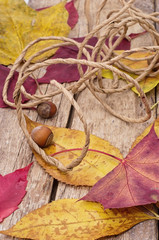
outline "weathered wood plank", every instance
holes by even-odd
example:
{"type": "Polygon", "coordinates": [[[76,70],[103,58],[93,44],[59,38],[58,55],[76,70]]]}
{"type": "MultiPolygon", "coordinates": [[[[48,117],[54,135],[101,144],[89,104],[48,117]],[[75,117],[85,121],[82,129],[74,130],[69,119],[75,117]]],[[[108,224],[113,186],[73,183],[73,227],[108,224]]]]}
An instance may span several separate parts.
{"type": "MultiPolygon", "coordinates": [[[[21,204],[19,205],[19,209],[10,216],[4,220],[2,224],[0,225],[0,229],[6,229],[10,227],[16,223],[21,217],[25,215],[29,212],[49,202],[52,192],[53,178],[46,173],[43,168],[41,168],[34,158],[31,150],[19,126],[17,119],[16,111],[8,109],[0,109],[1,114],[0,120],[2,129],[1,134],[1,139],[5,139],[1,143],[1,147],[0,152],[2,157],[0,163],[0,173],[3,175],[12,172],[17,169],[24,167],[33,161],[34,163],[29,173],[27,189],[27,193],[21,204]]],[[[33,120],[50,125],[55,125],[61,127],[65,127],[67,123],[70,109],[70,104],[65,103],[65,114],[63,111],[63,103],[65,102],[65,98],[61,95],[56,96],[52,99],[56,104],[58,111],[55,117],[50,120],[43,120],[37,117],[37,113],[32,111],[25,111],[26,115],[30,117],[33,120]]],[[[7,240],[11,239],[11,238],[0,234],[0,239],[7,240]]],[[[46,86],[43,86],[41,91],[45,92],[46,86]]],[[[49,88],[53,90],[53,86],[49,88]]]]}
{"type": "MultiPolygon", "coordinates": [[[[0,226],[0,229],[6,229],[10,227],[18,221],[23,216],[29,212],[49,202],[51,197],[53,182],[53,178],[46,173],[36,162],[32,154],[32,152],[22,131],[18,124],[16,111],[9,109],[0,109],[1,137],[1,141],[0,152],[1,156],[0,167],[0,174],[4,175],[14,171],[19,168],[27,166],[32,160],[34,163],[29,173],[27,190],[27,194],[22,202],[19,206],[19,209],[6,219],[3,222],[0,226]]],[[[58,95],[53,98],[58,110],[57,114],[53,119],[49,120],[44,120],[38,117],[36,112],[32,111],[24,111],[32,120],[37,121],[50,125],[55,125],[61,127],[65,127],[68,121],[69,114],[70,110],[70,103],[68,103],[63,95],[58,95]],[[63,111],[63,106],[65,106],[65,111],[63,111]]],[[[29,5],[34,8],[39,8],[47,6],[51,4],[56,4],[54,0],[52,1],[41,1],[40,3],[36,1],[32,1],[29,5]]],[[[42,92],[54,90],[52,86],[43,85],[41,88],[42,92]]],[[[7,240],[12,239],[12,238],[0,234],[0,239],[7,240]]]]}
{"type": "MultiPolygon", "coordinates": [[[[102,138],[109,140],[112,144],[120,149],[124,156],[127,154],[132,143],[135,139],[144,129],[151,122],[155,119],[155,110],[152,117],[148,122],[141,124],[129,124],[117,119],[105,111],[99,103],[93,97],[87,89],[77,96],[79,105],[80,105],[87,120],[91,125],[92,133],[102,138]]],[[[26,165],[32,161],[32,153],[22,132],[18,125],[16,114],[15,110],[5,109],[0,109],[1,139],[0,153],[2,157],[0,161],[0,173],[6,174],[26,165]]],[[[39,207],[46,203],[50,200],[52,190],[53,180],[35,161],[34,164],[29,174],[28,191],[18,210],[4,221],[0,226],[0,229],[7,229],[17,222],[20,218],[30,211],[39,207]]],[[[76,0],[75,3],[79,13],[79,21],[75,28],[70,32],[70,37],[77,37],[86,35],[91,30],[95,24],[95,13],[102,1],[90,0],[76,0]]],[[[138,117],[143,114],[143,108],[137,96],[132,92],[125,92],[124,94],[120,94],[109,96],[108,98],[102,97],[107,101],[122,114],[138,117]]],[[[83,127],[76,113],[73,111],[70,119],[69,117],[70,109],[70,105],[64,96],[57,96],[52,99],[56,102],[58,109],[58,114],[51,120],[44,121],[47,124],[65,127],[67,125],[72,128],[83,130],[83,127]],[[71,122],[67,122],[69,118],[71,122]]],[[[157,223],[154,221],[147,221],[136,226],[127,232],[116,237],[104,238],[102,239],[133,240],[139,239],[150,240],[157,240],[157,223]]],[[[69,186],[59,182],[56,194],[55,199],[66,198],[79,198],[86,194],[89,188],[81,187],[77,187],[69,186]]],[[[30,6],[36,9],[60,2],[60,0],[43,0],[39,2],[38,0],[30,0],[30,6]]],[[[145,0],[144,2],[137,0],[135,5],[148,12],[154,11],[154,5],[153,0],[145,0]]],[[[103,13],[101,15],[101,21],[104,19],[109,9],[112,9],[119,6],[119,0],[108,0],[107,6],[103,9],[103,13]]],[[[141,45],[144,38],[147,43],[147,37],[144,36],[132,41],[133,47],[141,45]]],[[[32,111],[26,111],[26,114],[34,120],[42,121],[42,119],[37,118],[37,114],[32,111]]],[[[155,100],[155,95],[153,90],[148,96],[152,105],[155,100]]],[[[12,238],[0,235],[0,240],[11,240],[12,238]]],[[[151,44],[150,40],[148,44],[151,44]]]]}
{"type": "MultiPolygon", "coordinates": [[[[0,226],[0,229],[7,229],[18,221],[24,215],[32,210],[36,209],[49,202],[52,192],[53,178],[46,173],[36,162],[32,154],[32,152],[18,124],[17,120],[16,111],[7,109],[0,109],[3,114],[1,114],[1,124],[3,131],[0,136],[6,140],[1,142],[1,153],[3,161],[0,162],[0,173],[4,175],[24,166],[28,165],[32,160],[34,163],[29,173],[27,189],[27,193],[24,199],[20,205],[19,204],[19,209],[6,219],[3,222],[0,226]],[[7,142],[7,148],[5,147],[7,142]]],[[[55,125],[61,127],[65,127],[67,123],[70,109],[70,104],[65,103],[65,112],[63,112],[63,106],[66,99],[61,95],[54,97],[53,101],[56,103],[58,110],[57,114],[53,119],[49,120],[44,120],[37,118],[37,113],[32,111],[25,111],[28,116],[33,120],[37,120],[42,123],[50,125],[55,125]]],[[[6,240],[11,238],[0,235],[0,239],[6,240]]],[[[45,91],[44,87],[42,90],[45,91]]]]}
{"type": "MultiPolygon", "coordinates": [[[[1,141],[0,152],[1,156],[0,165],[0,174],[4,175],[14,171],[27,165],[33,160],[34,163],[29,173],[27,189],[27,193],[21,204],[19,205],[19,209],[10,216],[3,221],[0,225],[0,229],[7,229],[16,223],[23,216],[29,212],[49,202],[52,192],[53,178],[46,173],[36,162],[32,154],[32,152],[22,131],[18,124],[16,111],[9,109],[0,109],[1,137],[1,141]]],[[[65,104],[65,114],[62,108],[65,98],[61,95],[53,97],[53,102],[54,100],[59,111],[54,118],[50,120],[45,120],[37,118],[37,113],[33,111],[23,111],[33,120],[37,120],[41,122],[50,125],[62,126],[62,127],[66,126],[70,110],[70,104],[65,104]]],[[[56,4],[54,0],[50,1],[44,1],[46,0],[40,2],[34,1],[29,5],[34,8],[39,8],[47,6],[51,4],[56,4]]],[[[43,85],[41,88],[42,92],[46,92],[48,88],[53,90],[53,87],[43,85]]],[[[13,238],[6,236],[0,234],[0,239],[8,240],[13,238]]]]}
{"type": "MultiPolygon", "coordinates": [[[[126,123],[114,117],[104,110],[100,104],[93,97],[88,90],[84,90],[83,92],[78,95],[78,102],[83,111],[88,123],[91,125],[92,133],[100,137],[110,141],[112,144],[120,149],[124,156],[128,153],[132,143],[135,139],[155,118],[155,111],[153,114],[151,119],[145,123],[139,124],[126,123]]],[[[103,96],[103,100],[109,102],[111,106],[117,110],[121,114],[137,118],[143,114],[143,107],[138,98],[132,91],[128,91],[121,94],[114,94],[108,97],[103,96]]],[[[79,22],[71,36],[77,36],[77,35],[81,36],[87,33],[87,31],[92,29],[95,22],[95,10],[98,9],[100,2],[91,0],[93,1],[80,1],[80,3],[76,3],[79,13],[79,22]],[[88,8],[87,11],[87,17],[85,7],[89,8],[88,7],[88,3],[90,8],[90,14],[88,14],[88,8]],[[82,5],[83,10],[82,14],[81,12],[80,4],[82,5]],[[83,23],[89,19],[88,25],[83,23]]],[[[120,236],[104,238],[102,239],[114,239],[127,240],[142,239],[151,240],[149,239],[157,240],[157,225],[156,221],[146,221],[148,222],[141,223],[131,229],[125,233],[121,234],[120,236]]],[[[86,192],[88,188],[81,187],[77,188],[66,185],[60,182],[57,190],[56,199],[63,198],[75,198],[82,197],[86,192]]],[[[136,6],[138,6],[142,9],[148,12],[154,12],[154,6],[153,1],[144,1],[143,6],[140,2],[142,1],[136,1],[136,6]]],[[[132,47],[135,47],[143,45],[151,44],[151,38],[145,35],[146,36],[135,39],[132,43],[132,47]]],[[[72,114],[72,123],[70,127],[73,128],[83,130],[83,127],[76,113],[74,111],[72,114]]],[[[119,7],[119,1],[108,1],[108,5],[103,9],[103,14],[101,14],[101,18],[106,15],[109,9],[115,9],[116,6],[119,7]]],[[[148,96],[151,104],[153,104],[155,100],[155,95],[153,90],[148,96]]],[[[142,31],[135,28],[136,32],[142,31]]],[[[119,84],[123,84],[122,82],[119,84]]]]}

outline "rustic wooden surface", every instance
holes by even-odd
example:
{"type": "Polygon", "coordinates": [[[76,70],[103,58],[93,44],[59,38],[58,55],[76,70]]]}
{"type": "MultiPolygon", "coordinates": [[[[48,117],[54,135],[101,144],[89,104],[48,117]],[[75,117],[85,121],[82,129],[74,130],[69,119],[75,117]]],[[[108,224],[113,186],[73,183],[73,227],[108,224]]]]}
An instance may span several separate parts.
{"type": "MultiPolygon", "coordinates": [[[[29,172],[28,181],[27,194],[17,210],[0,224],[0,229],[7,229],[17,222],[23,216],[33,210],[53,200],[64,198],[78,198],[83,196],[88,190],[88,188],[82,187],[77,187],[69,186],[63,183],[58,182],[48,175],[36,162],[24,136],[18,124],[16,110],[6,109],[0,109],[0,122],[1,126],[0,135],[1,139],[0,152],[0,174],[4,175],[14,171],[19,168],[24,167],[34,160],[34,164],[29,172]]],[[[150,120],[145,123],[139,124],[126,123],[114,117],[104,110],[89,92],[88,90],[84,90],[83,92],[75,96],[86,117],[88,122],[91,126],[92,133],[111,142],[114,146],[118,147],[125,157],[132,143],[135,139],[157,116],[158,110],[155,109],[150,120]]],[[[58,113],[53,119],[44,121],[38,117],[36,113],[31,110],[24,111],[32,119],[51,125],[55,125],[59,127],[67,127],[82,130],[82,125],[75,111],[71,108],[70,104],[62,94],[53,98],[56,103],[58,109],[58,113]]],[[[70,32],[70,37],[78,37],[86,35],[92,29],[95,24],[95,14],[102,0],[76,0],[75,4],[78,10],[79,16],[79,20],[77,26],[70,32]]],[[[119,112],[128,116],[135,117],[140,117],[143,113],[143,107],[138,97],[133,92],[127,91],[126,93],[118,94],[107,97],[107,101],[119,112]]],[[[158,222],[152,220],[141,223],[124,233],[114,237],[107,237],[102,239],[117,240],[158,240],[158,222]]],[[[159,0],[136,0],[135,5],[146,12],[153,12],[159,9],[159,0]]],[[[101,15],[101,21],[104,20],[109,10],[120,7],[119,0],[108,0],[101,15]]],[[[30,6],[34,8],[44,7],[49,5],[56,4],[60,0],[30,0],[30,6]]],[[[147,34],[132,41],[132,47],[151,44],[151,40],[147,34]]],[[[156,90],[152,90],[148,95],[150,103],[153,104],[158,97],[156,90]]],[[[0,234],[0,240],[11,240],[12,238],[0,234]]],[[[46,91],[52,86],[42,86],[42,91],[46,91]]],[[[133,31],[138,32],[140,29],[136,26],[133,31]]]]}

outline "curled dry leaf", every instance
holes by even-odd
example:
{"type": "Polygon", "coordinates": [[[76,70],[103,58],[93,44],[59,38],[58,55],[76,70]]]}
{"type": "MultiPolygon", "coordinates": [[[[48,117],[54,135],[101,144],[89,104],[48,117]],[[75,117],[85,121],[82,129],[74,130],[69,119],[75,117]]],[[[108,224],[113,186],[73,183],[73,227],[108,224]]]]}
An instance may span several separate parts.
{"type": "Polygon", "coordinates": [[[135,146],[129,153],[125,159],[120,159],[120,164],[109,173],[103,178],[96,183],[86,196],[81,199],[84,200],[99,202],[106,208],[121,208],[134,206],[139,205],[143,205],[151,203],[156,203],[159,199],[159,143],[159,139],[156,134],[153,125],[149,133],[139,142],[135,146]]]}
{"type": "MultiPolygon", "coordinates": [[[[34,10],[27,5],[25,3],[23,0],[14,1],[10,0],[6,1],[0,0],[0,15],[1,21],[0,30],[1,34],[0,43],[1,47],[0,58],[0,63],[6,65],[14,63],[16,59],[27,44],[40,37],[47,36],[67,36],[70,30],[70,26],[67,24],[68,16],[68,12],[65,7],[65,0],[56,5],[43,10],[39,11],[34,10]]],[[[26,55],[26,60],[35,53],[44,48],[53,44],[55,44],[59,41],[45,41],[38,43],[31,48],[29,50],[26,55]]],[[[55,49],[45,54],[41,55],[40,59],[49,57],[56,51],[55,49]]],[[[39,60],[37,58],[33,60],[39,60]]]]}
{"type": "Polygon", "coordinates": [[[22,238],[36,239],[43,240],[53,239],[60,240],[65,240],[69,239],[74,240],[80,239],[89,240],[97,239],[101,237],[119,234],[127,230],[138,223],[150,219],[157,219],[157,217],[154,217],[147,214],[139,208],[136,207],[124,209],[107,209],[105,212],[103,208],[99,203],[88,202],[82,201],[77,201],[77,199],[61,199],[53,202],[41,207],[40,209],[35,210],[22,218],[16,225],[9,229],[5,231],[0,232],[7,235],[22,238]]]}
{"type": "MultiPolygon", "coordinates": [[[[65,173],[60,172],[56,167],[52,166],[44,161],[38,154],[34,152],[35,157],[39,164],[51,175],[55,178],[59,180],[68,184],[75,185],[79,185],[92,186],[107,173],[111,171],[115,167],[120,163],[117,160],[110,156],[105,155],[106,152],[117,157],[122,158],[122,156],[119,150],[111,145],[109,142],[102,139],[91,134],[90,143],[90,149],[95,151],[89,151],[86,156],[79,165],[69,172],[65,173]]],[[[85,140],[84,132],[76,130],[55,127],[53,126],[47,126],[53,131],[54,137],[54,144],[44,149],[47,155],[57,154],[54,157],[59,160],[65,165],[69,164],[72,160],[76,158],[80,155],[80,151],[75,149],[83,147],[85,140]],[[72,149],[72,151],[65,151],[68,149],[72,149]],[[62,152],[58,154],[58,152],[62,152]]],[[[41,124],[32,121],[26,117],[27,128],[30,134],[34,127],[41,125],[41,124]]]]}

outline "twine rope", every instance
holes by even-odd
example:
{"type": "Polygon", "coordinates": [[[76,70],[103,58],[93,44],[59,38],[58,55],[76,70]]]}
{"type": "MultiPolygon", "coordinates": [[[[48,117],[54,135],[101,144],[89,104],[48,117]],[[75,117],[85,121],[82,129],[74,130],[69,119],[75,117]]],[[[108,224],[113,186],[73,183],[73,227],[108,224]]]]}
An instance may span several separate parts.
{"type": "Polygon", "coordinates": [[[90,91],[95,98],[106,110],[116,117],[124,121],[137,123],[147,121],[151,116],[151,109],[148,100],[139,83],[146,77],[156,77],[159,73],[159,33],[155,30],[154,23],[159,23],[158,17],[159,13],[146,14],[133,6],[134,0],[130,0],[127,2],[124,0],[120,0],[123,6],[120,10],[114,10],[109,13],[104,21],[100,24],[100,15],[102,10],[107,3],[107,0],[103,0],[97,12],[96,21],[96,25],[86,36],[82,43],[80,43],[72,39],[64,37],[57,37],[53,36],[49,37],[42,37],[35,40],[26,46],[15,62],[5,82],[3,90],[3,99],[5,103],[12,107],[16,108],[19,123],[23,131],[26,136],[31,147],[48,163],[55,166],[62,171],[68,171],[79,165],[86,154],[88,149],[90,136],[89,130],[82,111],[72,95],[81,92],[85,87],[90,91]],[[81,154],[78,158],[72,161],[69,165],[65,166],[57,159],[46,155],[43,149],[39,148],[37,144],[32,139],[27,131],[25,118],[23,112],[23,108],[28,108],[36,106],[40,103],[52,99],[51,97],[63,93],[74,107],[83,125],[85,134],[85,143],[82,149],[81,154]],[[52,79],[51,83],[57,87],[57,90],[49,92],[43,95],[40,93],[36,93],[32,95],[27,92],[23,85],[29,75],[30,77],[35,70],[58,63],[65,64],[73,64],[77,65],[80,77],[79,81],[66,87],[58,83],[52,79]],[[135,87],[138,92],[145,109],[146,115],[137,119],[122,115],[110,107],[106,100],[103,100],[102,96],[108,94],[117,93],[125,91],[133,87],[135,87]],[[121,43],[124,38],[130,39],[127,33],[130,26],[136,25],[137,24],[141,26],[143,30],[149,33],[154,43],[153,46],[140,47],[121,52],[115,51],[116,47],[121,43]],[[32,63],[35,58],[40,56],[44,53],[62,46],[76,46],[78,50],[77,59],[69,58],[64,59],[60,58],[52,59],[43,59],[33,64],[32,63]],[[47,40],[60,40],[60,43],[49,46],[32,55],[29,59],[25,59],[27,52],[38,43],[47,40]],[[13,95],[15,102],[11,103],[7,97],[7,93],[10,81],[14,73],[18,69],[20,69],[18,78],[13,95]],[[112,72],[113,78],[111,87],[106,88],[104,83],[108,80],[102,78],[102,69],[106,69],[112,72]],[[134,69],[126,65],[123,60],[131,60],[132,62],[139,61],[137,62],[145,61],[147,66],[138,69],[134,69]],[[88,42],[93,36],[97,36],[97,42],[94,47],[90,46],[88,42]],[[138,58],[133,55],[137,52],[146,53],[145,57],[138,58]],[[31,101],[23,104],[21,102],[22,94],[31,101]],[[125,85],[121,87],[119,85],[119,79],[125,79],[125,85]],[[130,76],[130,73],[137,75],[136,79],[130,76]],[[82,68],[84,64],[87,68],[85,73],[82,68]],[[106,40],[108,40],[108,46],[104,45],[106,40]],[[86,59],[82,59],[83,54],[86,59]],[[114,39],[117,35],[118,39],[114,39]],[[91,48],[91,54],[89,51],[91,48]]]}

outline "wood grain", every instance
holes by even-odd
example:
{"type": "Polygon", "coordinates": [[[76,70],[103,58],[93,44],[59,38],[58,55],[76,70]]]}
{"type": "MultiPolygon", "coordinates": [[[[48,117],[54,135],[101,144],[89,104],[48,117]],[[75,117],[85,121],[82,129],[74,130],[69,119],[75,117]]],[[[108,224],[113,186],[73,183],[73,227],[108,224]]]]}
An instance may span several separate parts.
{"type": "MultiPolygon", "coordinates": [[[[19,209],[10,216],[4,220],[2,224],[0,225],[0,229],[7,229],[11,226],[15,224],[22,217],[31,211],[49,202],[52,194],[53,178],[46,173],[36,162],[34,158],[31,150],[18,124],[16,112],[15,110],[5,109],[0,109],[1,113],[0,116],[1,127],[2,125],[1,138],[5,140],[1,142],[1,147],[0,151],[2,157],[0,163],[0,172],[4,175],[13,171],[19,168],[27,166],[32,160],[34,163],[29,173],[28,180],[27,193],[22,202],[19,206],[19,209]],[[6,144],[7,146],[7,152],[6,149],[6,144]]],[[[25,114],[33,120],[50,125],[55,125],[61,127],[65,127],[67,123],[70,110],[70,104],[66,102],[65,96],[59,95],[53,98],[53,100],[58,108],[58,112],[54,118],[50,120],[44,120],[38,117],[36,112],[32,111],[25,111],[25,114]],[[65,105],[65,113],[63,110],[63,105],[65,105]]],[[[41,89],[44,92],[53,90],[53,86],[42,86],[41,89]]],[[[0,234],[0,239],[7,240],[12,239],[12,238],[0,234]]]]}
{"type": "MultiPolygon", "coordinates": [[[[114,117],[104,110],[100,104],[96,101],[92,95],[88,90],[85,90],[76,97],[78,102],[83,111],[83,113],[87,119],[88,124],[90,124],[92,131],[92,133],[98,136],[107,140],[112,144],[120,149],[124,156],[127,154],[132,143],[135,139],[155,118],[155,112],[153,113],[152,117],[148,122],[141,124],[136,124],[126,123],[114,117]]],[[[110,105],[120,113],[129,116],[134,117],[132,116],[138,117],[143,114],[143,107],[140,101],[134,93],[130,91],[128,91],[123,94],[113,94],[107,97],[102,95],[103,100],[107,101],[110,105]]],[[[156,221],[146,221],[148,222],[141,223],[131,229],[125,233],[121,234],[120,236],[104,238],[102,239],[121,240],[132,240],[136,239],[157,240],[157,225],[156,221]]],[[[95,10],[99,8],[99,1],[92,1],[89,3],[90,11],[91,15],[87,13],[87,15],[92,17],[89,19],[81,14],[79,21],[74,32],[77,31],[77,35],[86,34],[88,30],[93,28],[93,24],[95,24],[95,10]],[[87,19],[88,23],[84,25],[84,23],[87,19]]],[[[88,188],[84,188],[79,187],[78,189],[64,184],[60,182],[57,190],[56,199],[61,198],[75,198],[84,196],[88,188]]],[[[108,1],[107,6],[105,6],[101,15],[101,20],[108,14],[108,9],[113,9],[117,6],[119,9],[119,1],[108,1]],[[111,8],[109,6],[110,3],[111,8]]],[[[82,125],[76,113],[73,110],[72,114],[72,118],[70,127],[73,128],[83,130],[82,125]]],[[[132,47],[135,47],[148,44],[151,44],[151,39],[148,35],[143,42],[143,37],[135,39],[132,43],[132,47]]],[[[143,1],[148,3],[144,6],[144,10],[148,12],[154,12],[154,6],[152,1],[143,1]]],[[[151,104],[153,104],[155,100],[155,93],[153,90],[148,96],[150,100],[151,104]]],[[[84,6],[88,7],[88,2],[87,4],[82,1],[82,6],[84,9],[84,6]]],[[[135,4],[142,7],[138,0],[135,4]]],[[[81,12],[80,4],[76,6],[81,12]]],[[[136,32],[140,32],[140,29],[135,28],[136,32]]],[[[109,81],[106,83],[109,85],[109,81]]],[[[123,85],[122,81],[120,84],[123,85]]],[[[82,10],[85,12],[87,10],[82,10]]]]}
{"type": "MultiPolygon", "coordinates": [[[[13,171],[19,168],[24,167],[32,161],[35,161],[29,173],[27,193],[18,210],[4,220],[0,227],[0,229],[7,229],[17,222],[23,216],[27,213],[47,203],[51,200],[63,198],[80,198],[88,192],[88,188],[84,187],[75,187],[67,185],[63,183],[58,183],[43,170],[36,162],[33,156],[30,148],[18,124],[17,118],[15,110],[7,109],[0,109],[0,122],[1,126],[0,135],[1,139],[0,154],[0,173],[4,175],[13,171]]],[[[114,117],[104,110],[88,90],[84,90],[83,92],[75,96],[91,128],[92,133],[102,138],[107,140],[112,144],[120,149],[125,157],[128,152],[134,139],[156,118],[156,111],[154,110],[151,119],[145,123],[141,124],[133,124],[126,123],[114,117]]],[[[74,109],[71,110],[70,104],[62,94],[53,98],[56,103],[58,110],[57,114],[53,119],[45,121],[38,117],[36,112],[31,110],[25,110],[25,113],[33,120],[43,122],[49,125],[55,125],[59,127],[68,127],[76,129],[83,130],[83,127],[74,109]]],[[[79,15],[79,19],[78,23],[70,33],[69,37],[76,37],[85,36],[95,26],[96,20],[95,15],[101,1],[91,0],[76,0],[75,4],[78,10],[79,15]]],[[[120,113],[133,117],[138,117],[144,114],[143,107],[138,97],[132,91],[127,91],[123,94],[113,94],[110,96],[100,96],[120,113]]],[[[158,236],[157,221],[147,221],[137,225],[125,233],[118,236],[104,238],[102,239],[117,240],[157,240],[158,236]]],[[[153,0],[136,0],[135,5],[146,12],[151,12],[155,11],[156,6],[159,5],[159,0],[155,4],[153,0]]],[[[60,2],[60,0],[30,0],[29,5],[34,9],[48,6],[60,2]]],[[[107,15],[109,9],[120,8],[119,0],[108,0],[106,5],[103,10],[100,19],[102,22],[107,15]]],[[[139,46],[147,44],[151,45],[151,39],[147,34],[132,41],[132,47],[139,46]]],[[[151,91],[148,95],[149,100],[152,105],[155,101],[155,91],[151,91]]],[[[52,90],[52,86],[42,86],[43,92],[52,90]]],[[[0,234],[0,240],[11,240],[12,238],[0,234]]],[[[106,84],[109,85],[111,81],[107,80],[106,84]]],[[[131,30],[137,31],[141,30],[137,28],[131,30]]],[[[119,84],[123,85],[122,80],[119,84]]]]}

